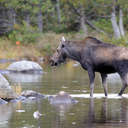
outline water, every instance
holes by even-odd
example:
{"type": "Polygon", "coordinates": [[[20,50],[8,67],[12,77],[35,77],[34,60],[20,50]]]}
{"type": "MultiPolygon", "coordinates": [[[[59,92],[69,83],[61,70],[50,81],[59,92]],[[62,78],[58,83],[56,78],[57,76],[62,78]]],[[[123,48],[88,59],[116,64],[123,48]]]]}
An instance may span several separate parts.
{"type": "MultiPolygon", "coordinates": [[[[61,105],[62,106],[53,106],[49,103],[48,99],[34,101],[21,103],[22,102],[14,103],[9,103],[6,105],[0,105],[0,128],[103,128],[101,127],[108,128],[128,128],[128,98],[102,98],[104,97],[99,95],[103,94],[103,90],[100,79],[99,74],[96,74],[95,89],[94,93],[100,97],[95,98],[90,98],[78,95],[83,94],[85,95],[89,94],[89,84],[87,72],[80,67],[73,67],[71,62],[67,64],[56,69],[44,68],[45,74],[15,74],[5,75],[10,82],[14,90],[19,94],[24,90],[34,90],[43,94],[52,95],[56,94],[60,91],[65,91],[72,95],[75,99],[79,101],[77,104],[65,106],[61,105]],[[39,120],[33,117],[33,113],[38,110],[42,115],[39,120]]],[[[113,76],[109,78],[108,88],[109,94],[113,95],[118,93],[121,87],[120,81],[117,77],[113,76]]],[[[128,89],[124,92],[127,93],[128,89]]]]}

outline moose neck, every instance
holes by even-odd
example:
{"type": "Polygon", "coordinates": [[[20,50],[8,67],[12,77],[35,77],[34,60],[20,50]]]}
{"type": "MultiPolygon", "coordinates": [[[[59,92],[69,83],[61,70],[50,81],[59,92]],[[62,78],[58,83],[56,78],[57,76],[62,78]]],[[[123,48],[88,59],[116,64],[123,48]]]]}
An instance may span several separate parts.
{"type": "Polygon", "coordinates": [[[68,48],[68,52],[67,57],[69,58],[80,62],[81,55],[80,52],[79,48],[75,46],[70,47],[68,48]]]}

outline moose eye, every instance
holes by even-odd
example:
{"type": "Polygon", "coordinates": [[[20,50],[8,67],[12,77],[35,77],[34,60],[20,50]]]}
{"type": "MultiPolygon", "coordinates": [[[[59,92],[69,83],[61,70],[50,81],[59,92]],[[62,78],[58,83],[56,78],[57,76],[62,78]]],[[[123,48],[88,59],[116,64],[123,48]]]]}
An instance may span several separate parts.
{"type": "Polygon", "coordinates": [[[63,49],[65,47],[63,43],[62,46],[63,49]]]}
{"type": "Polygon", "coordinates": [[[59,53],[59,50],[57,48],[57,53],[59,53]]]}

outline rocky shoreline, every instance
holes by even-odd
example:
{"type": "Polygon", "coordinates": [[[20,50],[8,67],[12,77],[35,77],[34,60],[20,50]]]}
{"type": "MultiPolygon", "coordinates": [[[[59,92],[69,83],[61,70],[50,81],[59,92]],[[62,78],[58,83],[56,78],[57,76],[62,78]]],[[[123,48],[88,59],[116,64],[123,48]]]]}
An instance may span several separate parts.
{"type": "Polygon", "coordinates": [[[44,95],[35,91],[31,90],[26,90],[21,93],[21,95],[17,95],[13,90],[10,85],[8,81],[4,76],[4,75],[7,76],[10,74],[10,75],[13,73],[17,74],[13,76],[15,76],[15,78],[9,77],[7,78],[13,79],[14,82],[15,80],[17,75],[19,74],[17,73],[23,73],[24,77],[26,73],[27,74],[32,74],[32,75],[36,74],[40,74],[44,73],[43,70],[43,69],[38,63],[30,61],[22,60],[23,61],[14,62],[8,66],[8,68],[4,70],[0,70],[0,105],[2,104],[6,104],[10,102],[16,103],[17,102],[22,102],[33,101],[45,99],[47,98],[49,100],[50,104],[57,105],[77,103],[77,101],[72,98],[68,93],[62,91],[55,95],[44,95]]]}

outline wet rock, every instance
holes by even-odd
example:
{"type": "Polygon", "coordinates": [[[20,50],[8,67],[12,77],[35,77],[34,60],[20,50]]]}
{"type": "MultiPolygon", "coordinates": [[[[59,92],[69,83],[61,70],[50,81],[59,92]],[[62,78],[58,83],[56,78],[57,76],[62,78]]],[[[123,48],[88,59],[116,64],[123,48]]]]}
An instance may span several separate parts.
{"type": "Polygon", "coordinates": [[[8,102],[0,98],[0,105],[5,104],[9,103],[8,102]]]}
{"type": "Polygon", "coordinates": [[[41,112],[40,114],[38,110],[33,113],[33,117],[36,119],[38,119],[42,116],[41,112]]]}
{"type": "Polygon", "coordinates": [[[15,99],[17,96],[14,92],[9,84],[10,83],[6,80],[4,76],[0,74],[0,98],[8,100],[11,99],[15,99]]]}
{"type": "Polygon", "coordinates": [[[17,102],[26,100],[26,97],[22,96],[20,96],[15,99],[10,100],[11,103],[16,103],[17,102]]]}
{"type": "Polygon", "coordinates": [[[56,114],[57,112],[60,117],[60,120],[65,120],[66,117],[65,114],[66,113],[71,109],[74,104],[78,102],[78,101],[74,99],[67,93],[63,91],[59,92],[56,96],[50,96],[49,98],[50,104],[55,108],[56,114]]]}
{"type": "Polygon", "coordinates": [[[22,96],[27,98],[32,99],[35,97],[36,98],[44,98],[45,96],[40,93],[37,92],[32,90],[26,90],[22,92],[21,95],[22,96]]]}
{"type": "Polygon", "coordinates": [[[26,90],[24,91],[20,94],[22,95],[12,100],[10,100],[11,103],[20,102],[18,101],[25,102],[29,102],[43,99],[46,97],[40,93],[37,92],[32,90],[26,90]]]}
{"type": "Polygon", "coordinates": [[[42,67],[37,63],[32,61],[23,60],[21,61],[15,62],[9,65],[7,69],[8,70],[18,72],[26,72],[24,73],[28,72],[33,73],[33,71],[43,71],[42,67]]]}
{"type": "Polygon", "coordinates": [[[50,96],[49,99],[50,103],[54,105],[55,104],[70,104],[77,103],[77,100],[73,99],[69,94],[63,91],[61,91],[55,96],[50,96]]]}

